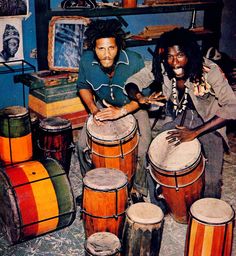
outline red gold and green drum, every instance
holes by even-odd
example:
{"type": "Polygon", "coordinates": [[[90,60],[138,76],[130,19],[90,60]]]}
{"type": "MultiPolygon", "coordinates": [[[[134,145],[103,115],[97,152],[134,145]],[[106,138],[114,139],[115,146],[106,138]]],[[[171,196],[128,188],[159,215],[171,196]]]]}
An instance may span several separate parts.
{"type": "Polygon", "coordinates": [[[121,243],[119,239],[115,234],[108,232],[97,232],[88,237],[88,239],[86,240],[84,248],[85,248],[85,255],[88,256],[120,256],[121,248],[121,243]]]}
{"type": "Polygon", "coordinates": [[[205,180],[204,178],[205,162],[201,152],[201,146],[199,141],[195,138],[193,141],[181,143],[180,145],[176,146],[169,144],[166,138],[168,135],[168,131],[164,131],[155,138],[150,145],[148,152],[148,158],[151,165],[151,170],[150,172],[152,176],[161,187],[163,195],[170,209],[172,217],[178,222],[187,224],[189,215],[188,216],[189,209],[193,202],[201,198],[203,192],[205,180]]]}
{"type": "Polygon", "coordinates": [[[10,106],[0,110],[0,158],[3,163],[6,164],[21,162],[31,159],[33,154],[31,129],[29,113],[27,109],[23,107],[19,106],[10,106]]]}
{"type": "Polygon", "coordinates": [[[187,233],[185,247],[185,256],[230,256],[232,251],[233,228],[234,224],[235,213],[233,209],[229,204],[222,200],[213,198],[205,198],[197,201],[193,203],[190,209],[190,216],[187,233]]]}
{"type": "Polygon", "coordinates": [[[117,120],[110,121],[106,121],[106,125],[100,126],[96,125],[93,121],[93,117],[91,115],[87,121],[87,125],[88,147],[90,148],[92,161],[96,168],[102,167],[119,169],[127,175],[129,183],[131,180],[135,173],[137,162],[137,156],[138,144],[139,140],[137,130],[137,124],[135,119],[133,115],[128,115],[124,117],[117,120]]]}
{"type": "Polygon", "coordinates": [[[50,117],[44,119],[40,121],[39,125],[38,140],[38,144],[40,156],[43,158],[47,157],[51,157],[59,161],[59,162],[63,167],[66,172],[69,173],[71,158],[73,148],[73,140],[72,127],[70,121],[66,119],[59,117],[50,117]]]}
{"type": "Polygon", "coordinates": [[[113,233],[119,237],[122,235],[123,224],[125,216],[125,211],[127,207],[128,201],[127,176],[121,171],[116,169],[108,168],[96,168],[88,171],[83,179],[83,197],[82,214],[83,218],[86,237],[88,237],[94,233],[107,231],[113,233]]]}
{"type": "Polygon", "coordinates": [[[160,250],[163,228],[164,220],[164,215],[160,207],[150,203],[143,202],[134,204],[129,207],[126,212],[126,217],[123,231],[122,242],[122,249],[123,255],[128,256],[132,256],[136,255],[141,256],[151,255],[155,256],[159,255],[159,250],[160,250]]]}
{"type": "Polygon", "coordinates": [[[59,163],[55,160],[49,158],[43,161],[29,161],[11,166],[7,166],[4,170],[0,170],[0,217],[3,224],[4,233],[6,233],[9,243],[14,244],[57,230],[70,225],[75,220],[75,202],[70,183],[66,174],[59,163]]]}

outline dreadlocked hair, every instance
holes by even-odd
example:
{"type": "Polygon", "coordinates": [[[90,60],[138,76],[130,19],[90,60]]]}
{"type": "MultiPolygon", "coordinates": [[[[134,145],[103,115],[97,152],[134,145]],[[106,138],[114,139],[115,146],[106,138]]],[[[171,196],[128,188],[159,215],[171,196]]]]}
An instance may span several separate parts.
{"type": "Polygon", "coordinates": [[[119,49],[124,49],[125,47],[125,38],[126,34],[123,30],[122,28],[122,24],[116,19],[111,19],[103,20],[99,19],[97,20],[93,20],[90,24],[86,31],[85,30],[86,41],[88,49],[94,49],[96,45],[96,40],[102,38],[107,38],[114,37],[116,41],[116,43],[119,49]]]}
{"type": "Polygon", "coordinates": [[[167,62],[168,52],[168,48],[173,46],[178,45],[181,50],[187,55],[188,61],[185,72],[187,77],[193,82],[200,81],[202,76],[203,62],[203,57],[199,46],[196,39],[195,34],[187,29],[181,28],[176,28],[168,32],[162,34],[159,41],[156,46],[153,56],[153,62],[152,71],[156,81],[156,83],[161,84],[163,83],[162,66],[163,65],[166,72],[170,80],[174,77],[174,72],[169,66],[167,62]]]}

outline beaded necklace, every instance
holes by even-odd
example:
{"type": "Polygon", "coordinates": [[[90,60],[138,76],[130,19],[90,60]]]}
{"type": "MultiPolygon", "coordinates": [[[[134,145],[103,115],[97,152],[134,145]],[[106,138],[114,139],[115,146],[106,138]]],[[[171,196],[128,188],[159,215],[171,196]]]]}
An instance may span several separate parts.
{"type": "Polygon", "coordinates": [[[172,80],[172,91],[174,108],[175,114],[176,116],[186,109],[188,101],[187,99],[189,90],[186,86],[185,88],[184,94],[183,96],[179,103],[179,105],[177,101],[178,95],[176,84],[176,80],[174,77],[172,80]]]}

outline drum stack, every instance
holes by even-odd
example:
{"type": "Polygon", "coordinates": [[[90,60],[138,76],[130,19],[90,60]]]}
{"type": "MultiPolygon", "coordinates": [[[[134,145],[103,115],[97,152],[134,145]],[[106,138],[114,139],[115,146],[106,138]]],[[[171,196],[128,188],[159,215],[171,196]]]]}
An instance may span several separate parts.
{"type": "MultiPolygon", "coordinates": [[[[37,154],[33,154],[33,148],[39,141],[31,136],[38,133],[37,130],[38,119],[29,115],[29,111],[25,108],[20,106],[11,106],[0,110],[0,159],[2,163],[2,167],[0,171],[0,223],[4,233],[10,244],[16,244],[56,230],[58,230],[70,225],[74,221],[76,213],[75,202],[73,194],[68,176],[63,167],[65,155],[58,155],[58,151],[56,147],[53,152],[56,155],[50,155],[46,154],[39,160],[37,160],[37,154]],[[34,127],[31,123],[32,119],[34,122],[34,127]]],[[[61,144],[60,137],[50,143],[56,145],[61,144]]],[[[69,124],[64,130],[71,128],[69,124]]],[[[61,149],[60,154],[65,153],[61,149]]],[[[67,164],[67,171],[70,169],[67,164]]],[[[45,144],[41,148],[45,149],[45,144]]],[[[51,147],[48,151],[51,153],[51,147]]],[[[68,156],[66,161],[70,160],[68,156]]],[[[39,136],[41,138],[41,132],[39,136]]]]}

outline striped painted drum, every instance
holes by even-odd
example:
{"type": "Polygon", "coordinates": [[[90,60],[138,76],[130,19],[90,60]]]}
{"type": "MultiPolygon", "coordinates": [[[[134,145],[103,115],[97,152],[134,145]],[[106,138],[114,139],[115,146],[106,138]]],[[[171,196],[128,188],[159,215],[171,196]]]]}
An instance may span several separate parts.
{"type": "Polygon", "coordinates": [[[137,203],[132,205],[127,209],[126,214],[126,218],[124,227],[123,232],[122,241],[123,247],[122,251],[124,256],[132,256],[136,255],[141,256],[153,255],[158,256],[160,248],[163,229],[163,223],[164,215],[160,207],[153,204],[143,202],[145,203],[137,203]]]}
{"type": "Polygon", "coordinates": [[[96,125],[93,121],[93,117],[91,115],[87,122],[88,148],[90,148],[92,161],[96,168],[102,167],[111,168],[115,168],[121,170],[127,175],[129,183],[131,180],[135,173],[137,162],[137,158],[138,142],[139,140],[137,130],[137,124],[135,119],[133,115],[128,115],[124,117],[117,120],[111,121],[106,121],[106,125],[100,126],[96,125]]]}
{"type": "Polygon", "coordinates": [[[86,237],[88,237],[94,233],[107,231],[115,234],[120,238],[122,234],[123,225],[125,217],[125,211],[127,207],[128,201],[127,178],[125,174],[119,170],[110,168],[96,168],[88,171],[83,179],[83,201],[82,210],[86,237]]]}
{"type": "Polygon", "coordinates": [[[187,233],[185,248],[185,256],[212,256],[210,255],[219,256],[223,255],[226,256],[230,256],[232,249],[233,225],[235,214],[234,210],[229,204],[222,200],[213,198],[205,198],[197,201],[191,206],[190,211],[190,216],[187,233]]]}
{"type": "Polygon", "coordinates": [[[85,255],[88,256],[120,256],[121,248],[121,243],[118,237],[112,233],[108,232],[97,232],[88,237],[88,239],[86,240],[84,248],[85,248],[85,255]]]}
{"type": "Polygon", "coordinates": [[[31,159],[33,154],[32,141],[31,127],[29,113],[27,109],[23,107],[19,106],[10,106],[0,110],[0,158],[3,163],[6,164],[21,162],[31,159]]]}
{"type": "Polygon", "coordinates": [[[7,166],[4,170],[0,170],[0,217],[3,224],[3,229],[10,244],[14,244],[57,230],[70,225],[75,220],[75,205],[74,198],[68,177],[56,160],[48,158],[43,161],[30,161],[14,165],[15,166],[7,166]]]}

